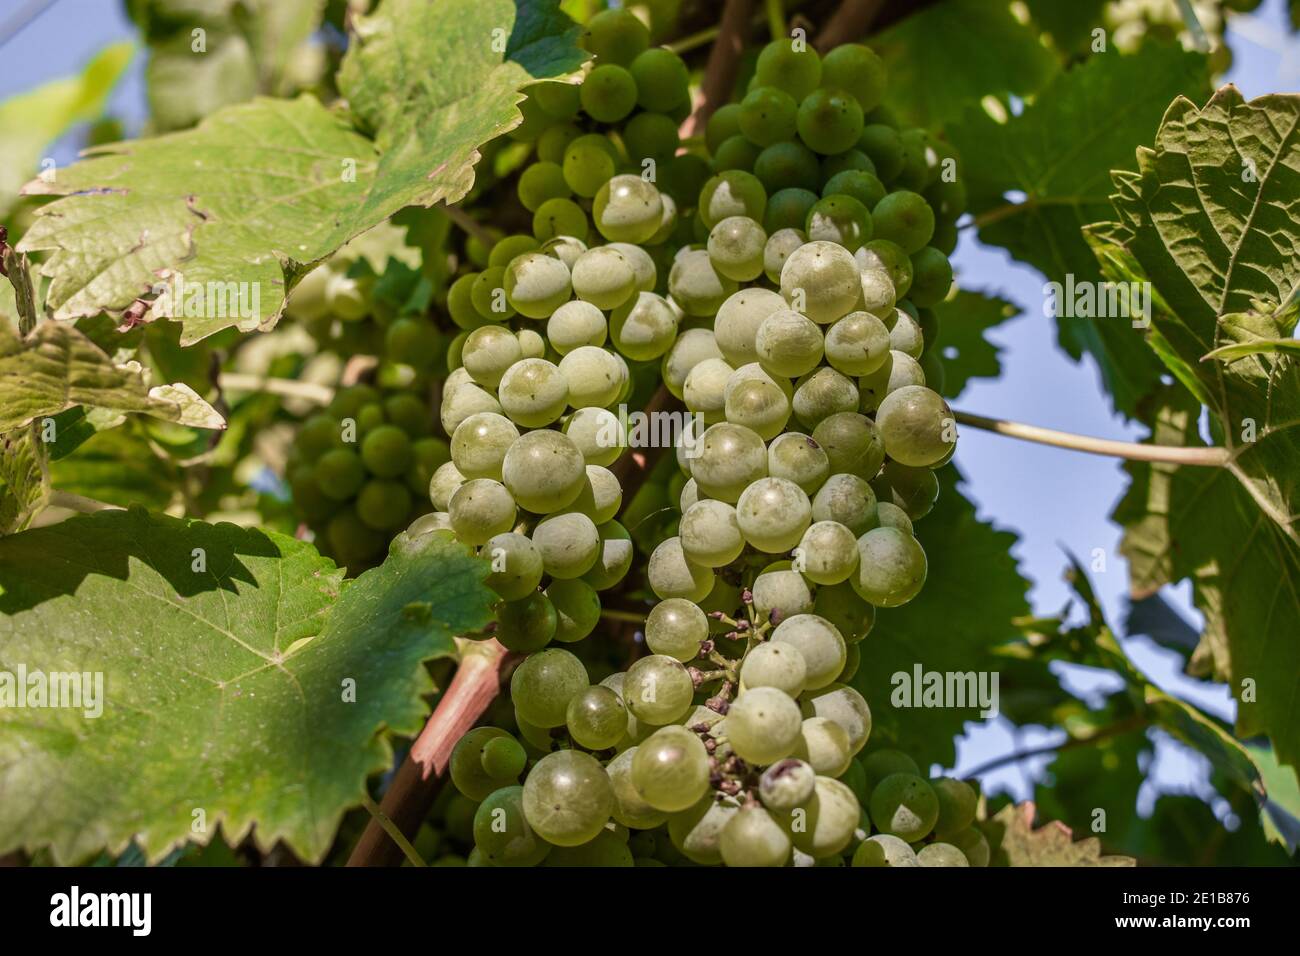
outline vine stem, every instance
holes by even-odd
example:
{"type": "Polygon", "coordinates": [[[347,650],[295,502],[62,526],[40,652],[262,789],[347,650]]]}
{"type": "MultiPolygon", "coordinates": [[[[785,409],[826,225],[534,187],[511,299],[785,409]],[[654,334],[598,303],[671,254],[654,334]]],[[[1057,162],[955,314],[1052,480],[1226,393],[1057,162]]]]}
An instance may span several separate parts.
{"type": "Polygon", "coordinates": [[[481,224],[458,206],[443,204],[441,207],[443,211],[453,223],[469,235],[477,239],[489,248],[494,244],[494,240],[490,232],[481,224]]]}
{"type": "MultiPolygon", "coordinates": [[[[721,33],[720,24],[709,27],[666,44],[666,48],[679,55],[683,55],[708,44],[714,41],[721,33]]],[[[754,14],[751,20],[751,27],[761,26],[768,16],[765,10],[754,14]]],[[[790,11],[797,10],[805,4],[806,0],[787,0],[783,5],[785,10],[790,11]]]]}
{"type": "Polygon", "coordinates": [[[717,108],[728,101],[736,81],[740,60],[750,29],[750,23],[754,13],[754,0],[726,0],[719,24],[719,31],[710,52],[695,109],[682,127],[681,134],[686,138],[703,134],[709,119],[717,108]]]}
{"type": "MultiPolygon", "coordinates": [[[[379,809],[397,830],[409,838],[417,832],[444,781],[452,749],[461,736],[475,724],[499,693],[502,673],[511,657],[495,639],[465,643],[462,659],[454,677],[387,789],[379,809]]],[[[371,821],[350,856],[347,866],[392,866],[400,863],[402,850],[376,816],[371,821]]]]}
{"type": "Polygon", "coordinates": [[[643,624],[646,619],[646,615],[641,613],[626,611],[610,608],[601,608],[600,617],[610,620],[638,624],[643,624]]]}
{"type": "Polygon", "coordinates": [[[50,507],[59,507],[85,514],[92,514],[107,510],[124,510],[122,507],[70,492],[58,490],[52,490],[49,495],[46,505],[50,507]]]}
{"type": "Polygon", "coordinates": [[[842,0],[835,12],[825,24],[814,41],[814,47],[820,53],[824,53],[841,44],[860,41],[865,35],[884,5],[884,0],[842,0]]]}
{"type": "Polygon", "coordinates": [[[786,36],[786,22],[784,4],[784,0],[765,0],[765,10],[771,40],[776,40],[786,36]]]}
{"type": "Polygon", "coordinates": [[[412,864],[419,867],[428,867],[426,863],[415,848],[402,832],[374,801],[370,796],[366,795],[363,800],[363,804],[374,820],[379,824],[412,864]]]}
{"type": "Polygon", "coordinates": [[[1196,466],[1223,467],[1231,460],[1231,454],[1227,449],[1212,447],[1201,448],[1153,445],[1097,438],[963,412],[953,411],[953,417],[960,423],[1006,436],[1041,444],[1129,460],[1196,466]]]}
{"type": "Polygon", "coordinates": [[[975,778],[1004,766],[1036,757],[1065,751],[1091,745],[1147,726],[1148,721],[1143,717],[1136,715],[1108,726],[1087,737],[1072,737],[1060,744],[1048,745],[1010,753],[989,761],[964,774],[965,778],[975,778]]]}
{"type": "Polygon", "coordinates": [[[304,399],[322,405],[327,405],[334,398],[334,390],[326,386],[309,382],[239,373],[222,373],[217,380],[218,386],[225,391],[248,392],[260,392],[304,399]]]}

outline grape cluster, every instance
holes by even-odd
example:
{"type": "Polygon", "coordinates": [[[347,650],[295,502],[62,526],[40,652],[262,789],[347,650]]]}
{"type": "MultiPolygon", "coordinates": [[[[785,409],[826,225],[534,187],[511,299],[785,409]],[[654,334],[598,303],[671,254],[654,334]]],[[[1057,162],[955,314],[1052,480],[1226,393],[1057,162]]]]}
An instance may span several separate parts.
{"type": "Polygon", "coordinates": [[[434,434],[428,405],[415,392],[397,391],[385,395],[372,385],[360,384],[340,390],[327,408],[306,420],[299,429],[286,472],[296,511],[315,532],[323,551],[354,572],[382,558],[392,535],[429,510],[426,494],[435,471],[451,458],[448,443],[434,434]]]}
{"type": "Polygon", "coordinates": [[[477,804],[471,862],[493,865],[693,861],[741,866],[855,862],[862,865],[983,865],[988,854],[974,823],[975,791],[958,781],[924,779],[911,759],[888,749],[865,753],[872,720],[866,700],[849,685],[878,608],[903,605],[921,590],[928,566],[911,524],[930,512],[939,490],[933,470],[949,461],[956,445],[951,411],[928,382],[927,361],[939,329],[932,310],[953,282],[947,257],[965,197],[945,171],[948,156],[920,130],[902,130],[880,103],[885,69],[869,48],[848,44],[824,57],[787,39],[764,48],[744,102],[720,108],[707,127],[712,160],[675,151],[676,133],[640,138],[623,133],[576,133],[564,126],[579,107],[601,123],[621,121],[643,102],[670,53],[649,50],[635,17],[614,10],[593,19],[586,38],[596,64],[575,94],[554,85],[536,87],[532,111],[539,160],[519,178],[519,200],[534,212],[533,234],[504,237],[490,250],[488,268],[455,281],[448,306],[461,331],[440,408],[452,455],[431,480],[432,513],[418,529],[446,528],[493,563],[488,583],[501,597],[495,633],[506,647],[528,654],[511,674],[509,711],[459,741],[450,770],[459,792],[477,804]],[[584,643],[602,614],[600,594],[627,576],[636,549],[617,517],[623,492],[609,468],[624,451],[625,426],[610,408],[628,397],[636,371],[651,364],[700,425],[678,441],[678,528],[649,553],[644,581],[657,599],[641,628],[649,653],[594,683],[584,643]]]}

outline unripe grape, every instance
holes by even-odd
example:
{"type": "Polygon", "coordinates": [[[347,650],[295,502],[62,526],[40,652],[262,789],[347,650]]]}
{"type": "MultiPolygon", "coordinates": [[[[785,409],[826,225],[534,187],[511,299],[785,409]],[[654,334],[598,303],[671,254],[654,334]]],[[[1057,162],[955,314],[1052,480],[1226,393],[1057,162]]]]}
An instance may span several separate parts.
{"type": "Polygon", "coordinates": [[[569,268],[559,260],[540,252],[531,252],[515,257],[506,268],[504,279],[506,295],[511,305],[522,315],[536,319],[547,318],[558,307],[569,300],[572,289],[569,268]]]}
{"type": "Polygon", "coordinates": [[[789,859],[792,846],[790,837],[765,809],[757,805],[749,805],[741,808],[723,827],[720,839],[720,851],[723,862],[729,867],[782,867],[789,859]]]}
{"type": "Polygon", "coordinates": [[[617,400],[626,380],[624,368],[619,362],[616,356],[604,349],[592,346],[579,346],[563,356],[558,367],[568,386],[570,405],[575,408],[590,407],[606,407],[617,400]]]}
{"type": "Polygon", "coordinates": [[[891,347],[890,331],[878,317],[865,311],[856,311],[838,320],[827,330],[825,342],[826,357],[831,366],[844,374],[857,377],[871,374],[883,365],[887,358],[891,347]]]}
{"type": "Polygon", "coordinates": [[[611,313],[609,328],[612,344],[626,357],[635,361],[651,361],[665,354],[671,347],[677,335],[678,317],[667,300],[653,292],[642,291],[611,313]]]}
{"type": "Polygon", "coordinates": [[[473,828],[476,853],[481,853],[490,865],[504,867],[526,867],[539,865],[553,849],[528,823],[524,809],[524,786],[507,786],[493,791],[479,805],[474,813],[473,828]]]}
{"type": "Polygon", "coordinates": [[[817,89],[822,79],[821,59],[810,45],[795,46],[791,39],[782,38],[774,40],[763,48],[759,55],[756,66],[756,82],[766,86],[773,86],[786,91],[796,100],[802,100],[817,89]]]}
{"type": "Polygon", "coordinates": [[[744,549],[745,541],[737,521],[735,508],[724,502],[710,499],[698,502],[684,512],[681,519],[679,533],[682,549],[688,559],[709,568],[723,567],[736,559],[744,549]]]}
{"type": "Polygon", "coordinates": [[[717,346],[713,332],[709,329],[698,328],[683,330],[677,337],[669,351],[664,357],[661,367],[661,373],[664,384],[675,397],[682,398],[685,381],[691,370],[702,361],[712,358],[721,360],[721,353],[717,346]]]}
{"type": "Polygon", "coordinates": [[[617,755],[606,767],[615,797],[615,804],[612,813],[614,820],[621,825],[638,830],[649,830],[661,826],[669,816],[647,803],[637,790],[632,779],[632,766],[640,746],[631,746],[617,755]]]}
{"type": "Polygon", "coordinates": [[[511,421],[504,416],[490,412],[480,412],[470,416],[460,423],[452,435],[451,448],[452,460],[457,470],[466,478],[489,478],[501,480],[501,464],[509,447],[519,436],[519,431],[511,421]]]}
{"type": "Polygon", "coordinates": [[[607,240],[638,244],[646,242],[659,228],[663,212],[662,200],[656,186],[637,175],[624,174],[615,176],[602,186],[595,196],[592,212],[598,230],[607,240]]]}
{"type": "Polygon", "coordinates": [[[668,823],[669,835],[675,848],[690,860],[700,865],[711,866],[721,863],[721,834],[726,825],[739,809],[739,805],[732,799],[716,800],[707,795],[690,809],[673,815],[668,823]]]}
{"type": "Polygon", "coordinates": [[[591,303],[601,310],[614,309],[632,297],[636,290],[636,274],[632,265],[621,252],[608,246],[596,246],[581,254],[575,262],[572,271],[572,284],[574,293],[581,299],[591,303]]]}
{"type": "Polygon", "coordinates": [[[479,545],[486,543],[493,536],[507,532],[513,527],[517,514],[516,501],[504,485],[491,479],[472,479],[459,486],[451,496],[448,505],[449,518],[458,540],[466,544],[479,545]]]}
{"type": "Polygon", "coordinates": [[[580,300],[571,300],[558,307],[547,321],[546,336],[552,346],[562,356],[581,346],[601,347],[607,339],[608,327],[604,314],[591,303],[580,300]]]}
{"type": "Polygon", "coordinates": [[[746,654],[741,670],[741,681],[746,688],[773,687],[794,698],[803,692],[806,678],[807,666],[800,652],[793,645],[780,643],[766,642],[755,647],[746,654]]]}
{"type": "Polygon", "coordinates": [[[744,491],[753,483],[767,475],[767,450],[761,438],[750,429],[728,423],[720,423],[709,427],[699,439],[698,453],[690,462],[691,474],[700,489],[709,496],[730,503],[736,503],[744,491]]]}
{"type": "Polygon", "coordinates": [[[808,764],[820,775],[838,777],[846,771],[852,759],[848,736],[841,726],[826,718],[812,717],[803,720],[799,739],[794,750],[794,755],[808,764]]]}
{"type": "Polygon", "coordinates": [[[926,385],[925,375],[917,361],[904,353],[891,350],[889,355],[879,369],[859,379],[860,402],[859,411],[865,413],[875,411],[886,396],[892,392],[910,385],[926,385]]]}
{"type": "Polygon", "coordinates": [[[576,513],[551,514],[533,529],[532,540],[542,558],[544,570],[553,578],[562,579],[579,578],[595,564],[600,548],[599,534],[593,521],[585,515],[576,513]]]}
{"type": "Polygon", "coordinates": [[[699,196],[698,214],[705,228],[712,229],[717,223],[730,216],[743,216],[758,222],[763,222],[767,195],[762,183],[751,173],[736,169],[731,169],[720,173],[706,182],[699,196]]]}
{"type": "Polygon", "coordinates": [[[500,643],[509,650],[521,653],[529,653],[540,650],[550,643],[556,632],[557,616],[554,607],[546,596],[538,592],[533,592],[520,599],[501,603],[497,609],[497,628],[495,634],[500,643]]]}
{"type": "Polygon", "coordinates": [[[514,532],[507,532],[492,537],[482,547],[482,556],[492,562],[493,569],[484,582],[500,596],[507,601],[518,600],[533,592],[540,583],[543,573],[542,557],[528,537],[514,532]]]}
{"type": "Polygon", "coordinates": [[[736,282],[721,275],[716,270],[706,250],[684,250],[673,263],[668,280],[668,290],[674,301],[678,303],[687,315],[705,317],[714,315],[729,295],[736,291],[736,282]]]}
{"type": "Polygon", "coordinates": [[[740,496],[736,506],[737,520],[746,541],[758,550],[770,553],[786,552],[795,547],[811,522],[811,505],[806,494],[794,483],[785,479],[765,477],[748,486],[740,496]]]}
{"type": "Polygon", "coordinates": [[[622,697],[629,711],[640,720],[653,725],[669,724],[683,716],[689,710],[694,692],[693,681],[682,663],[665,655],[653,655],[639,659],[629,667],[623,688],[622,697]]]}
{"type": "Polygon", "coordinates": [[[856,569],[858,558],[856,535],[844,525],[834,521],[820,521],[811,525],[804,534],[798,546],[802,561],[802,572],[809,580],[822,585],[833,585],[848,579],[856,569]]]}
{"type": "Polygon", "coordinates": [[[785,561],[770,565],[757,576],[751,588],[755,609],[760,619],[772,619],[778,622],[795,615],[808,613],[812,610],[814,601],[812,593],[805,578],[798,572],[791,570],[791,562],[785,561]]]}
{"type": "Polygon", "coordinates": [[[525,433],[509,447],[502,464],[503,483],[521,506],[536,514],[548,514],[569,506],[582,492],[586,478],[585,462],[581,453],[573,442],[561,433],[547,429],[525,433]]]}
{"type": "Polygon", "coordinates": [[[857,263],[849,251],[836,243],[821,241],[809,241],[792,252],[783,265],[780,278],[781,294],[797,310],[819,324],[829,324],[852,311],[859,297],[861,285],[857,263]]]}
{"type": "Polygon", "coordinates": [[[634,555],[634,547],[629,533],[619,522],[610,520],[597,526],[600,537],[600,550],[594,566],[584,574],[582,580],[597,590],[604,590],[613,587],[623,580],[630,569],[634,555]]]}
{"type": "Polygon", "coordinates": [[[838,683],[831,683],[824,687],[806,694],[801,698],[801,706],[804,717],[817,716],[827,718],[841,727],[847,735],[851,754],[857,754],[866,744],[872,728],[872,718],[865,698],[854,688],[838,683]]]}
{"type": "Polygon", "coordinates": [[[973,788],[968,783],[947,777],[942,777],[929,781],[938,801],[939,811],[934,830],[936,836],[945,839],[971,826],[975,820],[977,796],[973,788]]]}
{"type": "Polygon", "coordinates": [[[592,750],[602,750],[613,747],[627,734],[627,711],[619,695],[609,688],[597,685],[586,688],[570,700],[566,713],[566,726],[573,739],[582,747],[592,750]]]}
{"type": "Polygon", "coordinates": [[[549,754],[541,759],[531,770],[524,785],[522,799],[523,811],[530,825],[547,842],[563,847],[583,844],[597,836],[609,818],[614,806],[613,790],[604,768],[593,757],[577,751],[567,750],[549,754]]]}
{"type": "Polygon", "coordinates": [[[809,690],[815,690],[831,684],[843,668],[846,654],[844,640],[834,626],[824,619],[813,614],[801,613],[784,619],[773,631],[771,641],[791,644],[802,654],[806,664],[805,686],[809,690]]]}
{"type": "Polygon", "coordinates": [[[881,527],[867,532],[858,540],[859,560],[858,572],[850,579],[857,594],[878,607],[896,607],[906,603],[917,595],[926,581],[927,565],[925,553],[914,537],[895,528],[881,527]]]}
{"type": "Polygon", "coordinates": [[[919,867],[916,854],[908,843],[890,834],[878,834],[870,837],[861,844],[855,852],[852,859],[852,867],[919,867]]]}
{"type": "Polygon", "coordinates": [[[881,401],[876,420],[885,449],[890,457],[904,465],[919,467],[936,465],[947,457],[955,446],[955,427],[952,411],[939,394],[925,387],[913,385],[902,387],[891,392],[881,401]]]}
{"type": "Polygon", "coordinates": [[[801,727],[801,718],[798,706],[788,694],[774,687],[756,687],[745,690],[732,704],[726,716],[727,737],[734,752],[748,763],[765,766],[791,754],[798,741],[801,727]]]}
{"type": "MultiPolygon", "coordinates": [[[[768,447],[768,472],[771,477],[783,478],[794,482],[808,495],[816,495],[830,475],[830,461],[824,449],[812,437],[796,432],[786,432],[773,440],[768,447]]],[[[813,520],[820,520],[816,514],[815,500],[813,510],[813,520]]]]}
{"type": "Polygon", "coordinates": [[[448,768],[453,784],[459,792],[474,801],[481,801],[501,786],[500,782],[487,773],[483,765],[483,753],[487,744],[497,739],[510,739],[508,731],[495,727],[485,726],[469,730],[458,740],[452,750],[448,763],[448,768]]]}
{"type": "Polygon", "coordinates": [[[682,726],[670,725],[659,729],[638,746],[631,767],[631,779],[639,795],[651,806],[658,810],[672,813],[689,809],[705,795],[709,786],[709,761],[704,745],[696,734],[682,726]]]}
{"type": "Polygon", "coordinates": [[[817,776],[813,797],[793,813],[804,813],[804,826],[791,828],[794,844],[800,850],[818,859],[834,856],[840,853],[850,844],[861,817],[861,808],[849,787],[840,781],[826,776],[817,776]]]}
{"type": "Polygon", "coordinates": [[[872,822],[881,830],[913,843],[930,833],[938,817],[938,800],[933,790],[926,781],[912,774],[897,773],[883,779],[872,790],[869,809],[872,822]]]}
{"type": "Polygon", "coordinates": [[[564,723],[569,700],[589,685],[587,673],[580,660],[567,651],[557,648],[548,648],[525,658],[511,677],[511,698],[517,711],[524,719],[538,727],[547,728],[560,726],[564,723]]]}

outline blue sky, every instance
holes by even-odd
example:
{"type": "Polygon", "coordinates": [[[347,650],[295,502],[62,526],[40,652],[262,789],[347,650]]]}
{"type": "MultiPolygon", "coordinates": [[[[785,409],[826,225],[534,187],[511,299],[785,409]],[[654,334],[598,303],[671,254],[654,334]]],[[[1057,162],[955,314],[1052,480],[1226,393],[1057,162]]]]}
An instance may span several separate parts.
{"type": "MultiPolygon", "coordinates": [[[[1117,461],[1018,441],[964,428],[956,461],[983,516],[1021,535],[1015,554],[1033,585],[1031,596],[1036,613],[1057,613],[1070,597],[1063,580],[1064,548],[1086,560],[1100,547],[1107,558],[1106,572],[1094,575],[1094,584],[1113,623],[1122,621],[1128,572],[1118,552],[1121,530],[1107,519],[1127,482],[1117,461]]],[[[1043,278],[1035,271],[1012,261],[1001,249],[982,246],[966,231],[953,261],[962,287],[1000,295],[1023,309],[1021,316],[991,332],[990,338],[1002,349],[1002,378],[974,381],[954,405],[962,410],[1106,438],[1139,440],[1142,431],[1111,413],[1092,362],[1073,363],[1057,348],[1054,322],[1042,316],[1043,278]]],[[[76,70],[108,43],[135,35],[116,0],[57,0],[0,49],[0,99],[76,70]]],[[[1229,41],[1237,56],[1228,77],[1248,97],[1296,90],[1300,76],[1300,46],[1285,25],[1284,0],[1267,0],[1255,15],[1237,19],[1229,41]]],[[[1141,637],[1125,641],[1129,653],[1157,684],[1229,719],[1232,703],[1223,687],[1208,688],[1179,674],[1180,658],[1141,637]]],[[[969,770],[996,755],[1058,739],[1030,728],[1015,738],[1005,721],[975,729],[960,745],[958,772],[969,770]]],[[[1152,775],[1160,788],[1204,790],[1204,766],[1177,746],[1161,745],[1152,775]]],[[[145,112],[141,62],[138,58],[112,98],[111,111],[136,129],[145,112]]],[[[1030,776],[1046,759],[992,773],[985,784],[1027,796],[1030,776]]],[[[1070,686],[1084,691],[1106,685],[1104,679],[1076,670],[1064,676],[1070,686]]],[[[1199,626],[1186,584],[1168,595],[1185,616],[1199,626]]],[[[1,0],[0,25],[29,3],[1,0]]],[[[71,160],[75,144],[67,142],[54,152],[59,163],[71,160]]]]}

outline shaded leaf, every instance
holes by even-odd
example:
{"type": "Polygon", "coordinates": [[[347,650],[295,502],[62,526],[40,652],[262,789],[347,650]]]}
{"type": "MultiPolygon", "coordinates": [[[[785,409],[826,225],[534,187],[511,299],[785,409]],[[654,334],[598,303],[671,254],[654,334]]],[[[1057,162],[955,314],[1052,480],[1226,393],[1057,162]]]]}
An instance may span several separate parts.
{"type": "Polygon", "coordinates": [[[943,394],[949,398],[958,398],[971,378],[998,378],[1001,373],[998,347],[986,338],[988,330],[1017,317],[1020,311],[1010,302],[986,293],[962,289],[953,297],[935,306],[940,328],[938,348],[943,361],[943,394]]]}
{"type": "Polygon", "coordinates": [[[34,423],[0,435],[0,536],[24,529],[35,515],[42,509],[48,497],[50,484],[45,445],[40,439],[38,426],[34,423]]]}
{"type": "Polygon", "coordinates": [[[1098,838],[1090,837],[1075,842],[1071,829],[1059,822],[1050,822],[1035,830],[1036,807],[1032,802],[1006,806],[993,817],[981,825],[990,844],[993,865],[1028,866],[1134,866],[1137,862],[1130,857],[1103,855],[1098,838]]]}

